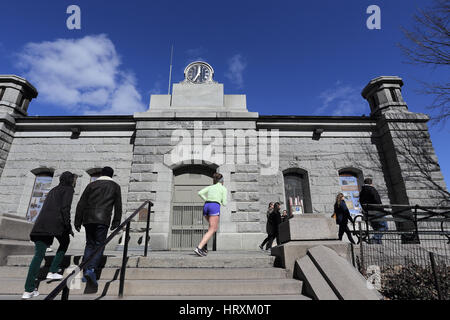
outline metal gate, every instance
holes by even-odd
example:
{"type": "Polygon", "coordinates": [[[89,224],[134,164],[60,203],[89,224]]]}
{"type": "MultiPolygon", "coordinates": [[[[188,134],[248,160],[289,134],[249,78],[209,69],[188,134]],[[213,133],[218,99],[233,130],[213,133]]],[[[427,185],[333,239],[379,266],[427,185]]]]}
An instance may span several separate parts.
{"type": "Polygon", "coordinates": [[[206,221],[203,217],[203,205],[173,205],[173,212],[172,235],[172,249],[178,250],[193,249],[199,244],[204,234],[209,229],[206,221]]]}
{"type": "MultiPolygon", "coordinates": [[[[173,202],[172,208],[171,245],[171,250],[191,250],[197,246],[208,229],[208,223],[203,217],[203,201],[198,195],[198,191],[212,183],[212,178],[201,174],[185,173],[174,177],[173,202]]],[[[210,241],[209,246],[212,241],[210,241]]]]}

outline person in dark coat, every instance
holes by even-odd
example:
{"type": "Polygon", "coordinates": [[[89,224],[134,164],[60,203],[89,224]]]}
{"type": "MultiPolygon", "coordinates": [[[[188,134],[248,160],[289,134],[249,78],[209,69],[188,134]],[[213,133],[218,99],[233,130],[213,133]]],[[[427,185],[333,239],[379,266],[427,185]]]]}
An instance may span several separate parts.
{"type": "Polygon", "coordinates": [[[283,212],[281,216],[282,220],[282,222],[283,222],[287,221],[293,217],[293,214],[288,215],[288,214],[287,210],[283,210],[283,212]]]}
{"type": "Polygon", "coordinates": [[[281,203],[277,202],[274,204],[274,208],[273,210],[270,214],[268,218],[268,230],[269,238],[267,242],[266,249],[267,250],[269,250],[272,246],[273,241],[276,237],[277,245],[281,244],[279,242],[279,234],[278,229],[279,225],[281,222],[280,204],[281,203]]]}
{"type": "Polygon", "coordinates": [[[339,227],[338,236],[340,241],[341,240],[342,240],[343,235],[345,232],[349,240],[352,244],[355,244],[354,240],[348,227],[348,220],[351,219],[350,213],[347,207],[345,202],[343,193],[339,193],[336,198],[336,201],[334,205],[334,212],[336,219],[336,223],[339,227]]]}
{"type": "MultiPolygon", "coordinates": [[[[84,191],[77,205],[75,220],[75,229],[80,232],[82,224],[85,228],[86,232],[86,245],[83,260],[84,261],[96,251],[98,247],[104,243],[107,237],[108,228],[111,224],[111,230],[116,229],[120,225],[122,213],[121,188],[112,178],[114,173],[113,169],[109,167],[104,167],[99,178],[95,181],[90,183],[84,191]],[[114,208],[114,215],[112,218],[112,212],[114,208]]],[[[97,286],[96,270],[98,269],[103,254],[104,248],[85,266],[83,281],[90,281],[92,286],[97,286]]]]}
{"type": "MultiPolygon", "coordinates": [[[[371,204],[380,205],[382,204],[381,199],[377,191],[372,184],[372,179],[368,178],[364,180],[364,184],[361,189],[359,200],[364,210],[364,205],[371,204]]],[[[372,220],[368,220],[370,225],[375,231],[388,231],[388,226],[386,221],[373,221],[373,219],[383,214],[375,210],[371,210],[365,213],[370,216],[368,217],[372,220]]],[[[378,244],[382,243],[381,239],[383,235],[382,233],[376,233],[372,238],[373,242],[378,244]]]]}
{"type": "Polygon", "coordinates": [[[60,183],[48,193],[38,217],[35,222],[29,237],[35,244],[35,253],[30,265],[25,285],[25,291],[22,297],[24,299],[29,299],[39,295],[35,285],[35,280],[39,272],[41,263],[45,256],[46,251],[52,244],[55,236],[59,243],[59,247],[53,260],[46,279],[57,280],[63,279],[62,275],[57,273],[60,265],[68,248],[70,241],[69,235],[74,236],[71,225],[70,216],[70,211],[73,197],[75,176],[71,172],[65,171],[60,177],[60,183]]]}
{"type": "Polygon", "coordinates": [[[266,224],[266,230],[267,236],[264,240],[259,246],[260,249],[263,250],[264,250],[264,246],[269,240],[269,228],[270,230],[269,221],[269,216],[272,212],[274,208],[274,203],[272,202],[270,202],[268,206],[268,208],[266,214],[266,219],[267,217],[266,224]]]}

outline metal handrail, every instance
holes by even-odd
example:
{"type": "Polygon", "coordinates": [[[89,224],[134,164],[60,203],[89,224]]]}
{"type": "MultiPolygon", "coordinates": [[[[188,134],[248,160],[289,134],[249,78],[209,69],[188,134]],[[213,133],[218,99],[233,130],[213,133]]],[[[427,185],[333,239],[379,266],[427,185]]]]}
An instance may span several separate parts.
{"type": "MultiPolygon", "coordinates": [[[[358,243],[362,241],[367,241],[370,232],[369,229],[369,221],[381,221],[412,222],[414,225],[414,231],[417,235],[419,233],[418,222],[429,220],[437,222],[441,222],[440,227],[441,228],[440,235],[443,235],[450,240],[450,232],[444,230],[444,222],[449,221],[450,223],[450,207],[446,206],[424,206],[416,205],[412,206],[408,205],[396,205],[362,204],[363,213],[355,216],[351,221],[353,228],[352,234],[356,235],[358,239],[358,243]],[[366,229],[362,234],[361,230],[356,230],[356,221],[359,217],[366,223],[366,229]],[[375,216],[368,215],[368,211],[377,211],[379,214],[375,216]],[[387,218],[386,215],[392,215],[393,218],[387,218]],[[441,212],[437,212],[434,210],[442,210],[441,212]],[[385,209],[392,209],[392,211],[388,211],[385,209]],[[418,210],[422,210],[424,212],[418,212],[418,210]],[[394,208],[398,208],[398,210],[394,210],[394,208]]],[[[376,231],[376,233],[402,233],[397,230],[395,231],[376,231]]],[[[420,233],[430,233],[430,231],[420,231],[420,233]]],[[[404,233],[411,233],[411,231],[407,232],[402,232],[404,233]]]]}
{"type": "Polygon", "coordinates": [[[150,209],[154,204],[149,200],[147,200],[137,209],[109,235],[105,241],[84,261],[64,279],[61,282],[57,287],[48,294],[45,300],[53,300],[62,290],[62,300],[68,300],[69,292],[69,286],[67,285],[68,279],[74,278],[98,253],[102,251],[111,240],[126,226],[124,249],[123,247],[123,256],[121,270],[120,274],[119,297],[123,296],[124,283],[126,268],[126,263],[128,259],[128,248],[129,236],[131,220],[148,204],[146,236],[146,241],[145,245],[144,256],[147,256],[148,243],[149,237],[150,209]]]}

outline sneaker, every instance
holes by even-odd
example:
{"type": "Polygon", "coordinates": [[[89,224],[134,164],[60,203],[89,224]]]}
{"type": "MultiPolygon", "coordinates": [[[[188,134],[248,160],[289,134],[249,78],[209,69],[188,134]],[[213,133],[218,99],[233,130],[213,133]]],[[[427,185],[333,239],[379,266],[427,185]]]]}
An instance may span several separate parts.
{"type": "Polygon", "coordinates": [[[63,276],[57,273],[53,273],[49,272],[46,277],[46,279],[53,280],[59,280],[63,279],[63,276]]]}
{"type": "Polygon", "coordinates": [[[194,251],[198,256],[206,256],[206,253],[201,249],[197,247],[196,247],[194,251]]]}
{"type": "Polygon", "coordinates": [[[94,269],[88,269],[84,274],[84,276],[92,285],[97,286],[98,286],[98,281],[97,283],[96,275],[94,269]]]}
{"type": "Polygon", "coordinates": [[[39,296],[39,292],[36,290],[32,291],[34,292],[24,292],[22,296],[22,299],[25,300],[31,299],[31,298],[39,296]]]}
{"type": "Polygon", "coordinates": [[[259,245],[260,250],[264,251],[264,249],[262,245],[259,245]]]}
{"type": "Polygon", "coordinates": [[[53,249],[49,248],[48,249],[47,247],[46,252],[53,252],[53,249]]]}

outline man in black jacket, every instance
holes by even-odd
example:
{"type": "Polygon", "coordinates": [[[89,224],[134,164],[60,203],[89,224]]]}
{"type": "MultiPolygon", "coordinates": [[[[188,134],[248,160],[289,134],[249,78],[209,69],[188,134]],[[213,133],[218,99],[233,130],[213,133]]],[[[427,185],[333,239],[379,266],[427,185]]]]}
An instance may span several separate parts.
{"type": "MultiPolygon", "coordinates": [[[[379,195],[377,191],[372,184],[372,179],[368,178],[364,180],[364,184],[361,189],[359,200],[361,205],[372,204],[377,204],[381,205],[382,203],[379,195]]],[[[370,221],[370,224],[373,229],[377,231],[388,231],[388,226],[386,221],[370,221]]],[[[373,235],[372,239],[374,243],[381,244],[381,239],[383,235],[382,233],[378,233],[373,235]]],[[[368,213],[370,220],[382,214],[375,210],[371,210],[367,212],[368,213]]]]}
{"type": "MultiPolygon", "coordinates": [[[[108,167],[104,167],[99,178],[95,181],[89,184],[84,191],[77,206],[74,226],[79,233],[82,224],[85,228],[86,232],[86,246],[84,254],[83,261],[87,259],[106,239],[109,226],[111,225],[111,230],[115,229],[120,225],[122,212],[121,189],[119,185],[112,179],[114,172],[112,168],[108,167]],[[114,216],[111,222],[112,211],[114,207],[114,216]]],[[[103,253],[102,249],[88,264],[85,269],[83,281],[90,280],[95,287],[97,283],[95,270],[98,268],[103,253]]]]}

